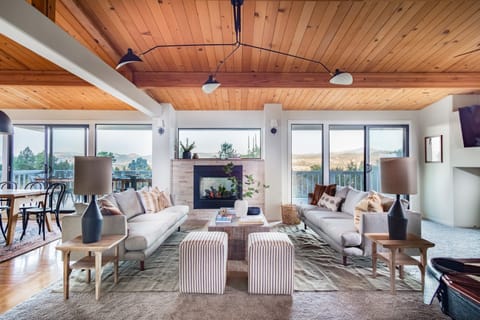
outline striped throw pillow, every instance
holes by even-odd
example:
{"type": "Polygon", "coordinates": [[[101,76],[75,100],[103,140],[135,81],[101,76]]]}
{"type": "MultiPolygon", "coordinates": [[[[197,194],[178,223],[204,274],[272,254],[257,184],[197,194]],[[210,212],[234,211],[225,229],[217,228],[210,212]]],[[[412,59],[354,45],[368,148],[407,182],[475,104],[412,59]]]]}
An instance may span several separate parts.
{"type": "Polygon", "coordinates": [[[151,191],[146,191],[144,190],[139,192],[140,198],[146,213],[155,213],[159,211],[160,210],[158,204],[158,197],[156,193],[151,191]]]}
{"type": "Polygon", "coordinates": [[[367,212],[383,212],[382,201],[379,195],[375,191],[370,191],[367,197],[363,198],[356,206],[354,212],[354,223],[357,230],[359,230],[361,216],[367,212]]]}

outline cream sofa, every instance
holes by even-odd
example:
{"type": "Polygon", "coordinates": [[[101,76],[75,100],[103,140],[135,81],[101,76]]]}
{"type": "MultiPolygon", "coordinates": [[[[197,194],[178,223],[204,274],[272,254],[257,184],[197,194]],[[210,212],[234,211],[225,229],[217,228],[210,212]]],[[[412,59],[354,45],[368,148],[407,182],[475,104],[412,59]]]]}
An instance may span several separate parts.
{"type": "MultiPolygon", "coordinates": [[[[123,215],[118,215],[104,216],[104,220],[102,234],[123,234],[127,231],[127,238],[119,245],[119,256],[121,260],[140,260],[140,269],[144,270],[144,261],[149,256],[175,231],[180,229],[180,227],[187,218],[189,207],[184,205],[174,205],[155,213],[146,213],[137,191],[130,189],[126,191],[109,195],[109,200],[112,202],[122,211],[123,215]]],[[[76,204],[76,213],[71,215],[64,216],[62,223],[62,240],[67,241],[81,234],[81,216],[86,208],[86,204],[76,204]]],[[[79,258],[78,256],[71,259],[79,258]]]]}
{"type": "MultiPolygon", "coordinates": [[[[364,213],[360,218],[360,224],[357,231],[354,222],[354,214],[355,206],[364,198],[368,196],[368,192],[359,191],[350,187],[337,187],[336,196],[340,197],[344,199],[338,211],[334,212],[316,205],[303,205],[299,206],[299,214],[301,219],[304,223],[305,228],[309,227],[319,235],[333,248],[342,254],[343,258],[343,263],[347,264],[347,256],[367,256],[371,255],[371,241],[364,236],[365,233],[388,233],[387,212],[364,213]]],[[[421,215],[416,212],[406,210],[406,216],[408,220],[407,228],[407,232],[421,236],[421,215]]]]}

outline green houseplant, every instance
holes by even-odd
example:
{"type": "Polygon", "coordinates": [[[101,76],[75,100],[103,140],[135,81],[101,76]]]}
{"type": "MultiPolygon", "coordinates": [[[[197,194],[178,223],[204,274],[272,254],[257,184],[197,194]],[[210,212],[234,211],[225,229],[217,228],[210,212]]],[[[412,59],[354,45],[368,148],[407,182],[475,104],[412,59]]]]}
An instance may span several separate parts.
{"type": "MultiPolygon", "coordinates": [[[[249,210],[247,198],[252,198],[255,194],[260,192],[260,188],[269,188],[269,185],[262,184],[259,180],[255,179],[252,174],[243,174],[244,179],[243,184],[246,187],[242,189],[242,198],[235,201],[235,210],[238,216],[242,216],[246,215],[248,210],[249,210]]],[[[223,169],[225,173],[228,177],[228,180],[231,181],[231,193],[238,196],[238,191],[239,187],[242,187],[236,176],[232,175],[234,164],[231,162],[225,165],[223,169]]]]}
{"type": "Polygon", "coordinates": [[[193,150],[196,146],[195,147],[195,142],[189,143],[188,137],[184,145],[180,140],[180,146],[182,150],[182,158],[185,159],[191,159],[191,150],[193,150]]]}

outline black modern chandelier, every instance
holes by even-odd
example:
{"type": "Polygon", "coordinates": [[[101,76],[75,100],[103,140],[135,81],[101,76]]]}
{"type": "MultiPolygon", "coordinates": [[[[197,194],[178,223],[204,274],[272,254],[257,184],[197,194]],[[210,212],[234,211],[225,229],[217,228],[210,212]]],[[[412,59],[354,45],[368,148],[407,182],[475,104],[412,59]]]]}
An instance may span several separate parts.
{"type": "Polygon", "coordinates": [[[257,46],[242,42],[241,39],[241,7],[243,4],[244,0],[230,0],[233,7],[233,12],[235,32],[235,42],[231,43],[214,43],[192,44],[177,44],[157,45],[139,54],[135,54],[131,48],[128,48],[127,53],[121,58],[116,67],[118,69],[127,64],[137,62],[142,62],[140,56],[147,54],[154,50],[161,48],[184,47],[204,47],[227,46],[235,47],[223,60],[220,60],[214,72],[209,75],[207,81],[203,84],[202,89],[205,93],[209,94],[215,91],[221,84],[216,80],[216,76],[223,64],[242,46],[273,53],[318,64],[322,66],[331,77],[329,81],[331,84],[338,85],[351,85],[353,82],[353,78],[350,73],[341,71],[337,69],[333,72],[324,64],[320,61],[283,52],[267,48],[257,46]]]}

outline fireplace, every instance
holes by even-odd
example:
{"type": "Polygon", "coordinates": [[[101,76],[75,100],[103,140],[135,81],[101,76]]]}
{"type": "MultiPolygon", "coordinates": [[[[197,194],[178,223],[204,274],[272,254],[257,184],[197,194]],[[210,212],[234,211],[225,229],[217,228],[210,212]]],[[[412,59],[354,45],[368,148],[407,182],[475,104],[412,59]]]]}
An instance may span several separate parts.
{"type": "Polygon", "coordinates": [[[240,199],[240,195],[242,194],[242,177],[243,167],[240,165],[234,166],[231,175],[236,177],[239,185],[235,187],[229,177],[224,171],[224,166],[204,165],[194,165],[194,209],[213,209],[223,207],[233,207],[235,200],[240,199]]]}

